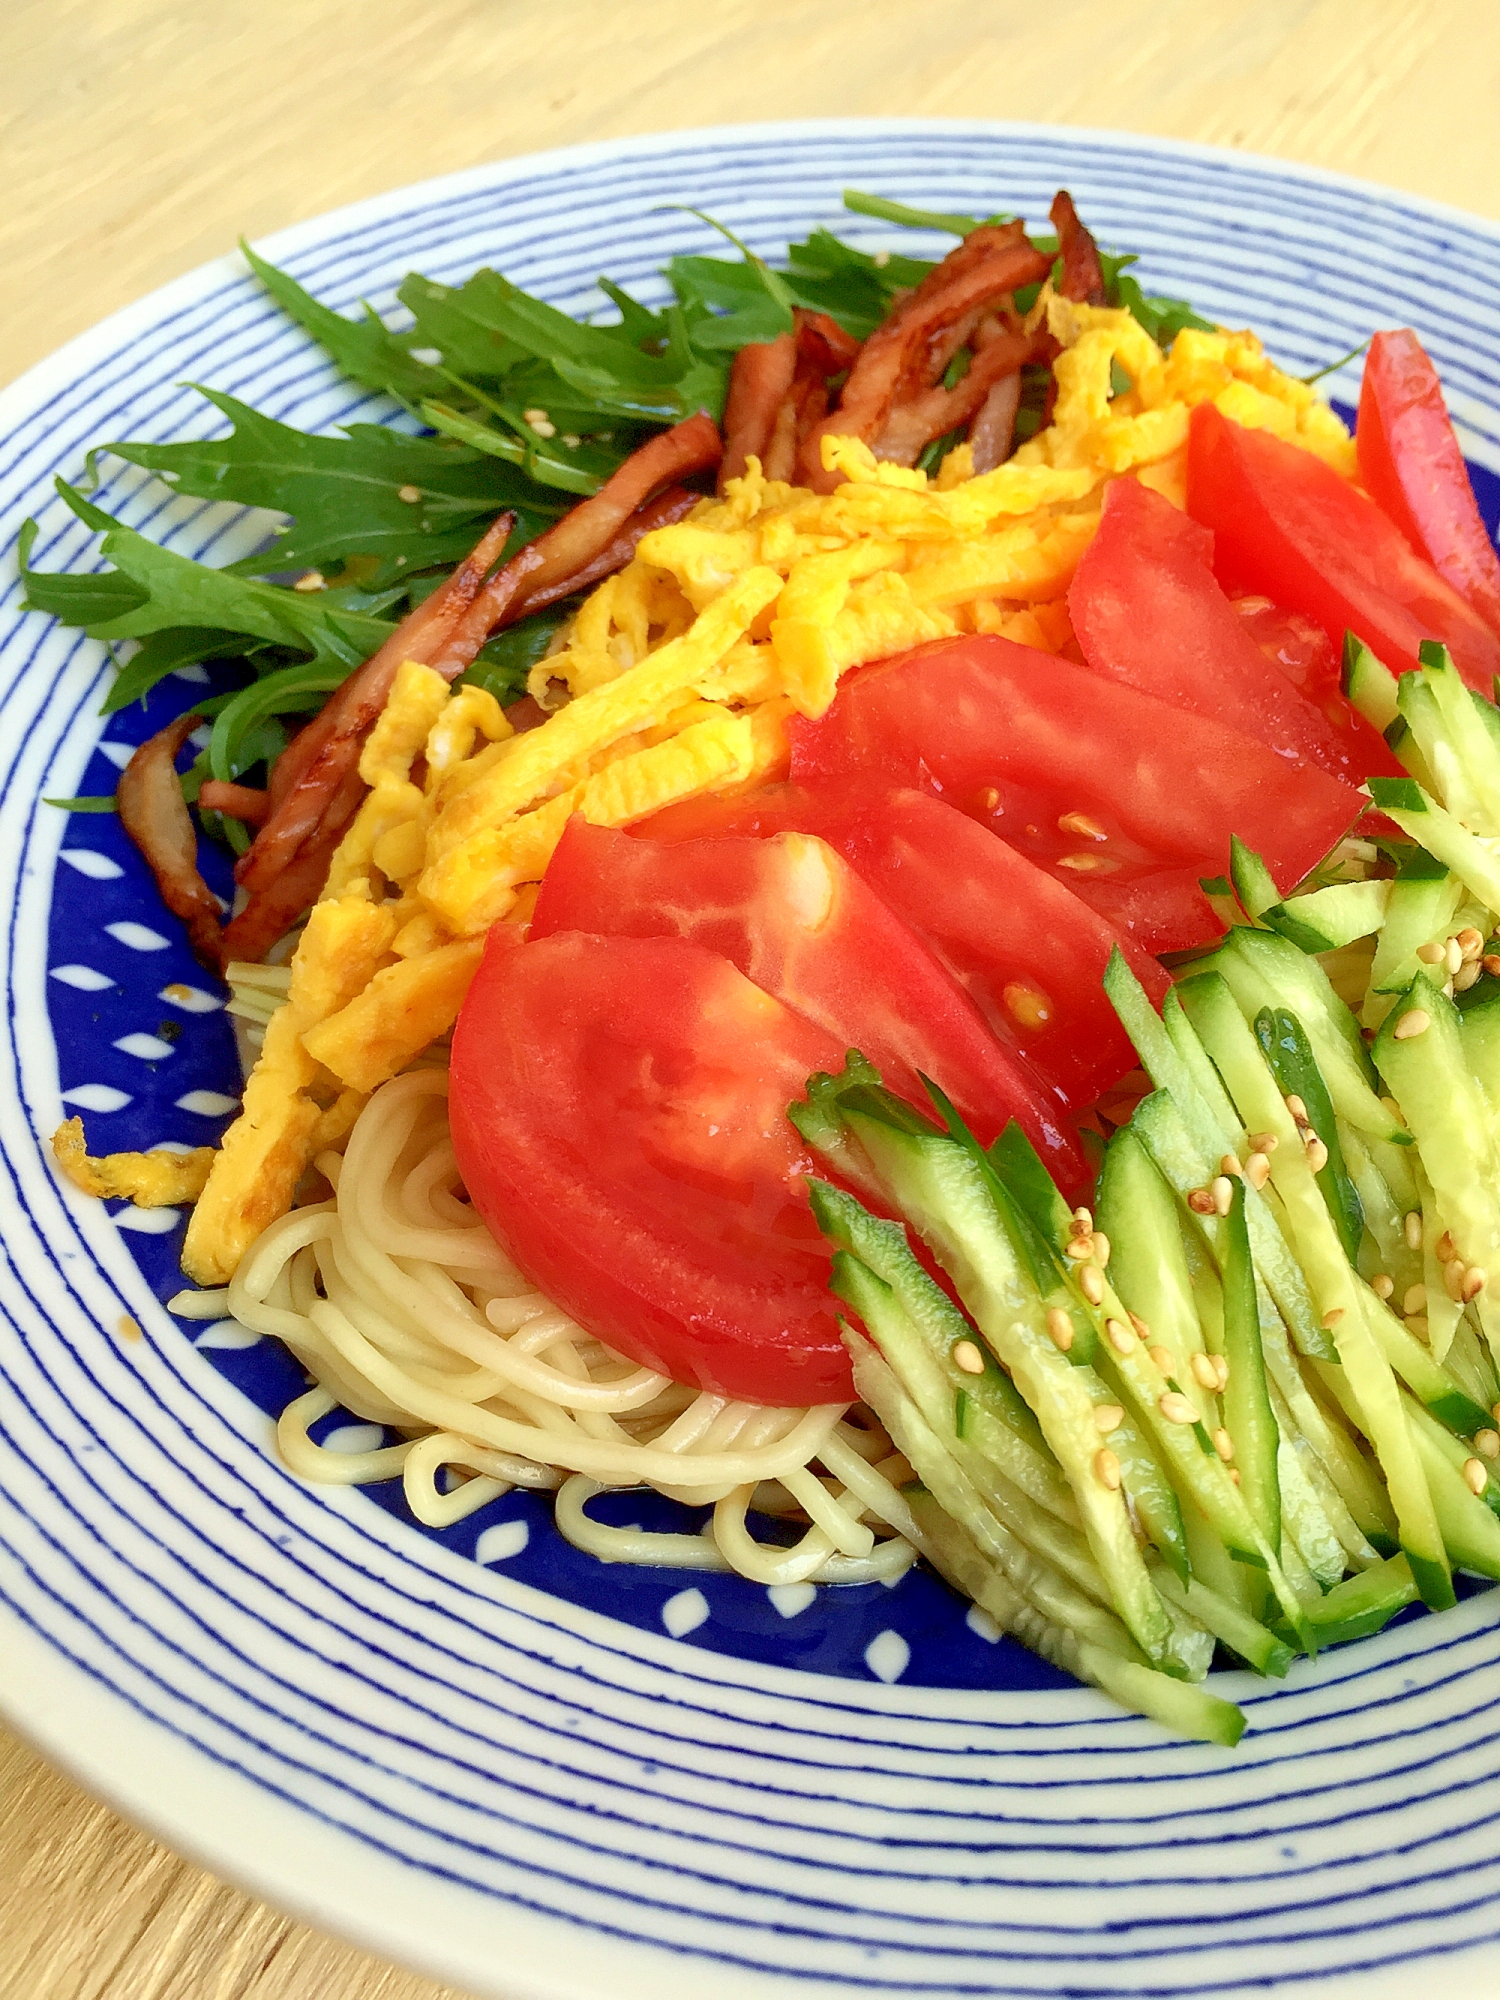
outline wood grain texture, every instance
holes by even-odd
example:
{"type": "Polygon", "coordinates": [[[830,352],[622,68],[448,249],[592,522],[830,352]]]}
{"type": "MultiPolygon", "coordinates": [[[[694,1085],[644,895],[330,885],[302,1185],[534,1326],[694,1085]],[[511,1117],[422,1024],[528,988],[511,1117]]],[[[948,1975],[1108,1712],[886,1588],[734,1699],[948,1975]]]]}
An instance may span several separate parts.
{"type": "MultiPolygon", "coordinates": [[[[1027,0],[615,0],[101,0],[8,0],[0,26],[0,140],[9,197],[0,216],[0,379],[7,379],[119,306],[230,247],[241,232],[254,237],[382,189],[503,156],[632,132],[769,117],[904,114],[1017,117],[1171,135],[1330,166],[1500,218],[1500,8],[1486,0],[1027,0]]],[[[442,1989],[310,1932],[173,1857],[0,1731],[0,2000],[439,2000],[442,1989]]]]}

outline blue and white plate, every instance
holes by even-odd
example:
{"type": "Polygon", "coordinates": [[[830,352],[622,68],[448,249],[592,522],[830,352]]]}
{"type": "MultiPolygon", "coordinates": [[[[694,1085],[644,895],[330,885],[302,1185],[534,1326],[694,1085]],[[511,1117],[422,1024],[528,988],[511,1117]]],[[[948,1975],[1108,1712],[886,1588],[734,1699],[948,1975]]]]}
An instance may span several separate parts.
{"type": "MultiPolygon", "coordinates": [[[[0,397],[0,950],[9,1005],[0,1024],[0,1708],[50,1755],[177,1848],[307,1919],[482,1995],[558,2000],[765,2000],[768,1995],[1203,1995],[1275,1987],[1404,1997],[1431,1973],[1500,1991],[1500,1596],[1486,1593],[1295,1670],[1282,1686],[1226,1675],[1251,1724],[1236,1754],[1177,1744],[1031,1659],[928,1576],[830,1592],[601,1566],[562,1543],[534,1498],[513,1494],[446,1534],[416,1528],[394,1492],[304,1487],[276,1459],[271,1420],[303,1378],[275,1346],[171,1318],[180,1217],[99,1206],[60,1186],[40,1137],[77,1109],[97,1150],[213,1137],[231,1109],[237,1080],[229,1022],[112,818],[62,814],[41,799],[108,791],[132,744],[191,703],[200,668],[165,683],[146,706],[100,721],[111,672],[102,647],[20,611],[13,552],[22,518],[37,514],[40,567],[95,568],[90,537],[51,492],[103,440],[204,436],[221,420],[182,383],[202,380],[306,429],[396,414],[343,382],[231,257],[191,275],[76,341],[0,397]]],[[[712,211],[768,255],[821,222],[872,248],[912,239],[840,210],[846,184],[941,209],[1043,215],[1062,184],[1107,246],[1139,250],[1143,281],[1228,324],[1253,324],[1294,372],[1323,367],[1382,325],[1414,325],[1438,360],[1491,519],[1500,505],[1500,233],[1494,225],[1331,176],[1151,140],[1005,125],[865,121],[676,134],[507,163],[393,194],[293,230],[262,247],[332,306],[390,305],[407,269],[456,280],[485,261],[575,313],[599,307],[599,271],[651,295],[664,257],[715,243],[676,203],[712,211]]],[[[177,498],[146,475],[105,457],[98,501],[175,548],[224,562],[258,545],[265,517],[177,498]]],[[[654,1518],[667,1503],[618,1495],[618,1520],[654,1518]]],[[[374,1439],[335,1417],[351,1448],[374,1439]]]]}

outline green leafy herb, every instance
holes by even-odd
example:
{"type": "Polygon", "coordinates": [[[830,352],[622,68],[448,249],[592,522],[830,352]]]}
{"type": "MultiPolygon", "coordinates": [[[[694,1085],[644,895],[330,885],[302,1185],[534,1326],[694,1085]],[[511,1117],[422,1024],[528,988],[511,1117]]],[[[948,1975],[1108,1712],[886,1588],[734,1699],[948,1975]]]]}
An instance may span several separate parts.
{"type": "Polygon", "coordinates": [[[97,814],[116,812],[116,802],[114,796],[87,795],[71,798],[44,798],[42,804],[72,812],[97,814]]]}
{"type": "Polygon", "coordinates": [[[434,365],[416,360],[410,350],[422,342],[390,331],[368,304],[361,319],[351,321],[322,304],[286,273],[266,262],[242,238],[240,248],[255,275],[289,315],[324,346],[343,372],[366,387],[391,393],[412,408],[432,391],[442,379],[434,365]]]}
{"type": "MultiPolygon", "coordinates": [[[[964,215],[922,210],[885,198],[846,188],[842,197],[844,207],[850,211],[910,228],[923,228],[965,237],[982,225],[981,219],[964,215]]],[[[1008,216],[998,215],[989,219],[998,222],[1012,219],[1008,216]]]]}

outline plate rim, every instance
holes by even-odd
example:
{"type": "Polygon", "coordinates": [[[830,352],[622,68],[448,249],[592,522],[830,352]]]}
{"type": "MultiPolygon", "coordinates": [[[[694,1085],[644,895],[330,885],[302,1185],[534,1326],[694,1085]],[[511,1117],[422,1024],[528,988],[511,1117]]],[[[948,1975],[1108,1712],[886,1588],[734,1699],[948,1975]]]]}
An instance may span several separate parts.
{"type": "MultiPolygon", "coordinates": [[[[1194,158],[1246,174],[1337,188],[1391,213],[1453,224],[1500,244],[1500,221],[1361,177],[1271,156],[1154,135],[1032,121],[871,116],[739,123],[678,128],[521,154],[396,186],[308,218],[259,239],[256,246],[278,261],[331,237],[379,224],[396,204],[503,187],[516,176],[650,156],[664,146],[881,136],[1025,137],[1099,145],[1157,158],[1194,158]]],[[[233,1885],[357,1947],[378,1953],[430,1978],[472,1984],[483,1967],[459,1957],[438,1970],[445,1953],[430,1928],[422,1946],[365,1895],[336,1903],[302,1891],[304,1877],[274,1861],[257,1869],[236,1833],[216,1837],[209,1823],[222,1820],[222,1806],[208,1804],[210,1785],[193,1787],[192,1810],[170,1796],[147,1797],[152,1780],[133,1785],[113,1774],[125,1760],[69,1737],[69,1708],[56,1713],[40,1679],[31,1705],[15,1699],[15,1682],[0,1677],[0,1714],[20,1737],[132,1823],[233,1885]]],[[[76,381],[97,351],[201,299],[217,282],[249,275],[241,253],[236,249],[202,262],[76,334],[0,390],[0,426],[25,417],[57,384],[76,381]]],[[[26,1632],[17,1650],[51,1657],[58,1684],[76,1678],[100,1742],[131,1705],[125,1696],[59,1656],[55,1644],[26,1632]]],[[[370,1849],[334,1827],[305,1836],[305,1817],[247,1778],[238,1781],[261,1801],[267,1815],[320,1849],[330,1838],[350,1848],[356,1871],[371,1871],[370,1849]]],[[[579,1941],[583,1955],[597,1954],[601,1932],[511,1902],[503,1920],[523,1943],[528,1924],[561,1931],[579,1941]]],[[[571,2000],[586,1989],[576,1973],[564,1979],[506,1981],[511,2000],[571,2000]]],[[[714,1974],[728,1992],[769,1993],[786,1975],[719,1966],[714,1974]]],[[[659,1949],[629,1941],[642,1977],[615,1989],[646,1994],[659,1949]]],[[[196,1745],[174,1744],[174,1755],[225,1782],[225,1774],[196,1745]]],[[[433,1896],[431,1878],[415,1878],[412,1902],[433,1896]]],[[[815,1975],[799,1984],[809,1994],[820,1984],[815,1975]]],[[[126,1727],[157,1735],[136,1718],[126,1727]]],[[[460,1905],[474,1903],[473,1891],[461,1890],[460,1905]]]]}

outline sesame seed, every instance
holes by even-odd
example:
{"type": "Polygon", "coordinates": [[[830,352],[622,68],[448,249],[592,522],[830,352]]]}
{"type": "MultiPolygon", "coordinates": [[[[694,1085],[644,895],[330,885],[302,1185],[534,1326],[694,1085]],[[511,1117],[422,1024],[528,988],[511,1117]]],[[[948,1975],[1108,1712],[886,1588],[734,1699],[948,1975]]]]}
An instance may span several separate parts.
{"type": "Polygon", "coordinates": [[[1264,1188],[1270,1176],[1271,1170],[1270,1160],[1264,1151],[1257,1150],[1250,1153],[1245,1165],[1245,1178],[1250,1185],[1258,1190],[1264,1188]]]}
{"type": "Polygon", "coordinates": [[[1233,1201],[1233,1185],[1227,1176],[1219,1175],[1211,1185],[1210,1192],[1215,1212],[1223,1218],[1229,1214],[1233,1201]]]}
{"type": "Polygon", "coordinates": [[[1443,1283],[1446,1294],[1453,1301],[1460,1304],[1463,1300],[1466,1270],[1460,1259],[1454,1258],[1445,1264],[1443,1270],[1443,1283]]]}
{"type": "Polygon", "coordinates": [[[1213,1391],[1217,1389],[1218,1383],[1217,1373],[1212,1358],[1205,1353],[1199,1352],[1192,1356],[1190,1366],[1193,1377],[1203,1388],[1213,1391]]]}
{"type": "Polygon", "coordinates": [[[1303,1124],[1308,1123],[1308,1116],[1305,1104],[1299,1095],[1293,1094],[1288,1094],[1285,1099],[1287,1110],[1296,1122],[1303,1124]]]}
{"type": "Polygon", "coordinates": [[[1065,1246],[1065,1253],[1068,1258],[1080,1262],[1091,1260],[1093,1252],[1092,1247],[1092,1233],[1085,1235],[1079,1235],[1071,1238],[1065,1246]]]}
{"type": "Polygon", "coordinates": [[[325,588],[325,580],[321,572],[315,569],[305,572],[293,585],[294,590],[300,593],[310,593],[320,591],[325,588]]]}
{"type": "Polygon", "coordinates": [[[1074,1340],[1074,1329],[1070,1315],[1061,1308],[1053,1308],[1048,1311],[1046,1321],[1048,1333],[1054,1343],[1061,1351],[1066,1352],[1070,1350],[1074,1340]]]}
{"type": "Polygon", "coordinates": [[[1328,1164],[1329,1155],[1327,1146],[1316,1133],[1309,1133],[1306,1143],[1306,1151],[1309,1166],[1315,1174],[1324,1170],[1328,1164]]]}
{"type": "Polygon", "coordinates": [[[575,450],[580,447],[582,440],[578,434],[563,434],[562,442],[569,450],[575,450]]]}
{"type": "Polygon", "coordinates": [[[1194,1424],[1198,1418],[1198,1413],[1191,1400],[1179,1392],[1167,1391],[1159,1398],[1158,1408],[1168,1422],[1179,1425],[1194,1424]]]}
{"type": "Polygon", "coordinates": [[[1080,1285],[1085,1297],[1091,1305],[1097,1306],[1102,1304],[1104,1293],[1103,1278],[1096,1266],[1089,1264],[1082,1267],[1080,1274],[1080,1285]]]}
{"type": "Polygon", "coordinates": [[[1499,1426],[1500,1424],[1500,1402],[1497,1403],[1491,1407],[1491,1416],[1499,1426]]]}
{"type": "Polygon", "coordinates": [[[1440,1261],[1446,1263],[1452,1261],[1457,1254],[1450,1231],[1444,1230],[1438,1240],[1436,1247],[1436,1255],[1440,1261]]]}
{"type": "Polygon", "coordinates": [[[884,268],[889,264],[891,253],[888,249],[883,248],[874,253],[872,259],[873,265],[878,268],[884,268]]]}
{"type": "Polygon", "coordinates": [[[1151,1329],[1145,1320],[1132,1311],[1128,1315],[1135,1332],[1143,1342],[1149,1343],[1151,1339],[1151,1329]]]}
{"type": "Polygon", "coordinates": [[[1323,1314],[1321,1324],[1326,1330],[1332,1330],[1344,1318],[1344,1308],[1334,1307],[1329,1309],[1323,1314]]]}
{"type": "Polygon", "coordinates": [[[1220,1459],[1227,1462],[1233,1455],[1233,1445],[1230,1435],[1226,1429],[1221,1427],[1214,1430],[1212,1439],[1215,1450],[1220,1459]]]}
{"type": "Polygon", "coordinates": [[[1487,1271],[1482,1267],[1476,1265],[1469,1267],[1464,1277],[1462,1287],[1462,1301],[1468,1303],[1484,1291],[1487,1283],[1487,1271]]]}
{"type": "Polygon", "coordinates": [[[1378,1273],[1370,1281],[1372,1290],[1379,1299],[1386,1300],[1390,1299],[1394,1292],[1394,1280],[1390,1275],[1383,1273],[1378,1273]]]}
{"type": "Polygon", "coordinates": [[[1221,1175],[1233,1178],[1241,1176],[1244,1171],[1237,1156],[1232,1151],[1226,1153],[1221,1157],[1220,1166],[1221,1175]]]}
{"type": "Polygon", "coordinates": [[[1428,1318],[1424,1315],[1414,1315],[1404,1321],[1405,1330],[1415,1338],[1425,1342],[1430,1341],[1430,1331],[1428,1318]]]}
{"type": "Polygon", "coordinates": [[[1490,1460],[1500,1458],[1500,1432],[1485,1427],[1474,1434],[1473,1442],[1477,1451],[1490,1460]]]}
{"type": "Polygon", "coordinates": [[[1169,1350],[1159,1343],[1148,1348],[1149,1355],[1154,1364],[1161,1373],[1170,1376],[1175,1366],[1175,1359],[1169,1350]]]}
{"type": "Polygon", "coordinates": [[[1415,955],[1424,964],[1435,965],[1445,959],[1446,951],[1445,945],[1438,941],[1429,941],[1417,947],[1415,955]]]}
{"type": "Polygon", "coordinates": [[[1101,1484],[1111,1491],[1118,1491],[1121,1484],[1121,1472],[1120,1463],[1113,1451],[1105,1446],[1096,1455],[1094,1461],[1095,1473],[1101,1484]]]}
{"type": "Polygon", "coordinates": [[[1071,1222],[1086,1232],[1091,1232],[1093,1227],[1093,1215],[1091,1209],[1081,1204],[1072,1212],[1071,1222]]]}
{"type": "Polygon", "coordinates": [[[1070,811],[1060,816],[1057,823],[1060,831],[1103,842],[1107,837],[1105,829],[1096,821],[1081,811],[1070,811]]]}
{"type": "Polygon", "coordinates": [[[1500,977],[1500,954],[1490,953],[1482,958],[1481,963],[1484,971],[1492,977],[1500,977]]]}
{"type": "Polygon", "coordinates": [[[1445,944],[1444,960],[1449,976],[1456,976],[1463,964],[1463,953],[1456,937],[1450,937],[1445,944]]]}
{"type": "Polygon", "coordinates": [[[979,1375],[984,1373],[985,1365],[983,1357],[975,1342],[968,1340],[961,1340],[952,1348],[952,1359],[958,1368],[967,1374],[979,1375]]]}
{"type": "Polygon", "coordinates": [[[1393,1033],[1396,1039],[1410,1039],[1415,1038],[1426,1032],[1430,1025],[1430,1016],[1424,1009],[1414,1008],[1406,1011],[1396,1023],[1393,1033]]]}
{"type": "Polygon", "coordinates": [[[1107,1268],[1111,1253],[1111,1246],[1108,1236],[1102,1231],[1094,1230],[1091,1238],[1094,1262],[1102,1269],[1107,1268]]]}
{"type": "Polygon", "coordinates": [[[1228,1475],[1230,1479],[1237,1487],[1241,1485],[1241,1475],[1238,1468],[1230,1466],[1228,1475]]]}
{"type": "Polygon", "coordinates": [[[523,411],[523,420],[530,426],[534,427],[540,423],[544,423],[550,421],[548,412],[545,408],[535,407],[523,411]]]}
{"type": "Polygon", "coordinates": [[[1213,1195],[1206,1189],[1194,1189],[1187,1195],[1188,1207],[1195,1213],[1202,1215],[1215,1213],[1215,1204],[1213,1195]]]}
{"type": "Polygon", "coordinates": [[[1135,1337],[1131,1330],[1119,1319],[1112,1317],[1106,1320],[1105,1328],[1106,1336],[1111,1346],[1122,1355],[1131,1353],[1136,1345],[1135,1337]]]}
{"type": "Polygon", "coordinates": [[[1482,934],[1473,926],[1462,928],[1456,935],[1456,941],[1464,958],[1469,959],[1478,957],[1483,952],[1484,942],[1482,934]]]}
{"type": "Polygon", "coordinates": [[[1011,982],[1004,985],[1002,998],[1006,1007],[1018,1025],[1024,1028],[1036,1029],[1044,1026],[1053,1019],[1053,1005],[1046,994],[1021,982],[1011,982]]]}
{"type": "Polygon", "coordinates": [[[1124,1419],[1124,1408],[1118,1404],[1107,1403],[1094,1406],[1094,1422],[1099,1432],[1105,1435],[1109,1435],[1119,1428],[1124,1419]]]}
{"type": "Polygon", "coordinates": [[[1279,1142],[1276,1134],[1267,1131],[1251,1134],[1246,1143],[1252,1153],[1258,1152],[1268,1156],[1274,1153],[1279,1142]]]}
{"type": "Polygon", "coordinates": [[[1467,962],[1455,976],[1453,983],[1456,992],[1467,992],[1477,983],[1481,973],[1481,966],[1476,962],[1467,962]]]}
{"type": "Polygon", "coordinates": [[[1488,1476],[1483,1460],[1477,1457],[1470,1457],[1465,1462],[1463,1468],[1463,1476],[1472,1493],[1477,1497],[1483,1494],[1488,1482],[1488,1476]]]}
{"type": "Polygon", "coordinates": [[[420,502],[423,496],[420,488],[408,483],[400,486],[397,491],[397,497],[403,502],[409,504],[416,504],[420,502]]]}
{"type": "Polygon", "coordinates": [[[1403,1297],[1402,1311],[1405,1316],[1425,1312],[1427,1304],[1427,1292],[1425,1284],[1417,1283],[1408,1288],[1403,1297]]]}
{"type": "Polygon", "coordinates": [[[1213,1357],[1220,1392],[1226,1388],[1229,1378],[1230,1369],[1227,1356],[1221,1354],[1213,1357]]]}
{"type": "Polygon", "coordinates": [[[1410,1250],[1419,1250],[1422,1246],[1423,1230],[1422,1217],[1419,1211],[1410,1211],[1405,1215],[1403,1227],[1406,1245],[1410,1250]]]}

